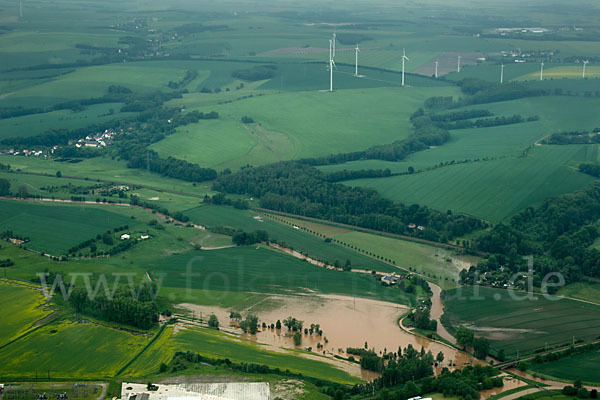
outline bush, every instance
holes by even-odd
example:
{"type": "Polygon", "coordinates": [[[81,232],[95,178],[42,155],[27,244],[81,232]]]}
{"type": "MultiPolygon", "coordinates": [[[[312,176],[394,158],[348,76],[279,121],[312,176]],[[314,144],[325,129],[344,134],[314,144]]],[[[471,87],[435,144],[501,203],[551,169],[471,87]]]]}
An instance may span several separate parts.
{"type": "Polygon", "coordinates": [[[293,337],[295,347],[301,345],[302,342],[302,338],[300,333],[298,332],[296,332],[293,337]]]}

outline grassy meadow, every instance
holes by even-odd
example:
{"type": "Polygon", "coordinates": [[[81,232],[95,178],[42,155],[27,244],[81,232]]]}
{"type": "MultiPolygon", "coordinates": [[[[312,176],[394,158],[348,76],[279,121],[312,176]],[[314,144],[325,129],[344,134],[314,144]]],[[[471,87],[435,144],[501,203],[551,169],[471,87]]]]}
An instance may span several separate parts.
{"type": "Polygon", "coordinates": [[[600,303],[600,283],[596,282],[574,282],[560,289],[557,294],[562,296],[569,297],[582,300],[587,301],[594,303],[600,303]]]}

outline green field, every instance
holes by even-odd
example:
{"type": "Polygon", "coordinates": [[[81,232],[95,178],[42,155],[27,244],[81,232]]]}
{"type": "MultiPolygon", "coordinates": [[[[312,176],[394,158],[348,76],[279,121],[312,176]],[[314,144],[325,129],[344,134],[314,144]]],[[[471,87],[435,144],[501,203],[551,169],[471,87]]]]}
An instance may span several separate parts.
{"type": "Polygon", "coordinates": [[[283,220],[309,231],[316,232],[341,242],[344,247],[350,247],[355,251],[371,253],[379,257],[392,260],[394,264],[406,270],[411,270],[430,278],[437,279],[440,285],[454,285],[450,282],[457,281],[460,270],[475,264],[480,260],[476,257],[466,256],[457,256],[450,250],[399,239],[373,234],[349,230],[338,227],[320,224],[299,219],[277,216],[275,218],[283,220]]]}
{"type": "Polygon", "coordinates": [[[0,307],[4,310],[10,310],[3,318],[2,329],[0,329],[0,346],[4,345],[31,330],[36,322],[48,315],[51,311],[44,308],[45,299],[39,291],[2,282],[0,285],[0,307]]]}
{"type": "Polygon", "coordinates": [[[186,211],[185,213],[193,222],[210,227],[224,226],[249,232],[257,230],[266,230],[271,238],[297,251],[319,260],[326,261],[332,264],[338,261],[341,265],[345,264],[346,260],[350,260],[352,267],[372,270],[389,271],[395,269],[389,265],[342,246],[332,243],[326,243],[323,238],[295,229],[291,226],[280,223],[268,218],[254,219],[259,215],[255,212],[238,210],[232,207],[204,205],[186,211]]]}
{"type": "MultiPolygon", "coordinates": [[[[451,140],[444,145],[413,154],[392,169],[405,172],[410,165],[419,173],[394,177],[351,181],[346,184],[374,188],[390,199],[407,203],[425,204],[443,212],[449,210],[470,214],[494,222],[500,222],[529,206],[536,204],[548,197],[579,190],[591,183],[593,179],[577,172],[576,168],[580,162],[596,162],[598,158],[597,145],[569,146],[533,146],[545,137],[562,130],[591,130],[600,125],[599,116],[591,110],[599,104],[597,99],[552,96],[481,105],[476,108],[488,109],[497,115],[509,115],[520,112],[523,116],[540,115],[540,121],[508,126],[476,129],[455,130],[451,132],[451,140]],[[440,167],[440,163],[454,163],[454,165],[440,167]],[[523,158],[523,152],[532,146],[527,155],[523,158]]],[[[361,162],[338,165],[324,170],[361,168],[361,162]]],[[[387,167],[384,162],[380,167],[387,167]]]]}
{"type": "Polygon", "coordinates": [[[87,107],[84,111],[78,112],[74,112],[70,110],[63,110],[6,119],[0,119],[0,139],[10,137],[20,137],[40,135],[54,129],[72,129],[83,128],[93,124],[106,122],[118,118],[125,118],[135,115],[135,113],[120,113],[119,110],[123,104],[117,103],[106,103],[87,107]],[[109,113],[112,109],[113,113],[109,113]]]}
{"type": "MultiPolygon", "coordinates": [[[[322,92],[280,93],[251,98],[212,108],[220,113],[220,119],[213,121],[203,121],[180,128],[177,133],[153,145],[153,149],[165,156],[170,155],[203,165],[218,168],[238,168],[248,163],[258,165],[287,159],[327,155],[333,153],[362,150],[376,144],[390,143],[408,136],[413,131],[407,117],[417,109],[426,98],[435,95],[457,95],[455,88],[380,88],[347,90],[332,93],[322,92]],[[257,123],[244,125],[240,120],[244,116],[250,116],[257,123]],[[375,100],[382,105],[375,108],[368,108],[375,100]],[[372,129],[371,118],[378,121],[376,130],[372,129]],[[369,109],[369,119],[365,118],[364,111],[369,109]]],[[[202,99],[202,95],[191,94],[173,103],[193,109],[195,98],[202,99]]]]}
{"type": "MultiPolygon", "coordinates": [[[[156,373],[161,363],[169,364],[176,351],[192,351],[211,358],[227,358],[236,363],[249,362],[267,365],[273,368],[288,369],[295,373],[341,383],[356,383],[358,379],[326,362],[305,358],[288,351],[274,352],[252,341],[242,340],[235,336],[210,329],[188,328],[174,334],[172,328],[167,328],[160,338],[141,354],[135,362],[124,371],[124,376],[146,376],[156,373]]],[[[221,373],[217,369],[212,373],[221,373]]]]}
{"type": "Polygon", "coordinates": [[[146,92],[160,89],[168,90],[167,82],[181,80],[185,74],[185,70],[181,68],[165,67],[151,63],[133,63],[131,64],[121,64],[97,66],[82,68],[75,71],[24,89],[9,94],[2,99],[6,101],[12,101],[18,104],[33,99],[44,98],[53,99],[57,102],[75,99],[98,97],[104,94],[110,85],[124,85],[137,92],[146,92]]]}
{"type": "MultiPolygon", "coordinates": [[[[445,312],[442,318],[444,325],[452,331],[461,325],[466,325],[474,331],[476,336],[486,336],[491,342],[494,355],[500,348],[505,350],[507,358],[515,358],[518,352],[521,357],[547,345],[551,346],[571,343],[573,339],[591,340],[597,338],[600,327],[600,306],[565,299],[549,300],[541,296],[535,296],[534,300],[514,299],[507,290],[481,287],[478,292],[472,287],[463,287],[447,292],[445,298],[445,312]]],[[[526,293],[514,292],[515,296],[524,297],[526,293]]]]}
{"type": "Polygon", "coordinates": [[[135,229],[136,221],[125,216],[111,211],[94,207],[75,205],[44,204],[39,202],[31,202],[2,200],[0,211],[0,229],[5,230],[10,229],[15,233],[30,239],[26,246],[41,252],[46,252],[56,255],[64,254],[69,248],[106,231],[129,224],[130,229],[135,229]]]}
{"type": "Polygon", "coordinates": [[[11,190],[16,191],[22,182],[27,185],[28,189],[38,190],[35,195],[43,192],[38,191],[39,187],[55,186],[61,186],[65,184],[65,180],[77,186],[85,186],[95,184],[97,179],[133,186],[142,185],[162,190],[179,192],[198,196],[202,196],[206,193],[211,193],[209,185],[196,185],[191,182],[164,177],[159,174],[140,169],[131,169],[126,167],[126,162],[114,160],[102,157],[87,159],[77,163],[61,162],[54,159],[46,159],[35,157],[19,157],[4,155],[0,155],[0,163],[9,164],[15,170],[19,169],[25,172],[29,172],[49,174],[48,177],[27,176],[12,174],[0,170],[1,178],[11,180],[11,190]],[[54,176],[57,171],[61,171],[63,178],[59,179],[54,176]],[[80,178],[76,180],[65,179],[64,176],[72,176],[80,178]],[[92,182],[84,182],[88,179],[92,182]]]}
{"type": "Polygon", "coordinates": [[[142,336],[138,336],[114,329],[87,323],[60,322],[47,325],[40,329],[2,349],[4,363],[0,367],[0,375],[7,378],[32,378],[49,374],[51,378],[72,378],[85,379],[112,378],[120,368],[124,366],[132,357],[144,347],[148,339],[142,336]]]}
{"type": "Polygon", "coordinates": [[[174,339],[178,347],[182,347],[188,350],[196,352],[208,357],[221,358],[228,358],[235,362],[251,362],[268,365],[274,368],[287,369],[294,372],[309,376],[342,383],[356,383],[357,379],[323,361],[310,360],[294,354],[286,352],[281,353],[269,351],[254,343],[247,341],[233,341],[231,336],[217,331],[190,328],[178,333],[174,339]]]}
{"type": "MultiPolygon", "coordinates": [[[[544,79],[578,78],[583,78],[583,63],[579,66],[565,66],[546,68],[544,70],[544,79]]],[[[595,78],[600,77],[600,67],[591,65],[586,66],[586,78],[595,78]]],[[[524,80],[530,80],[539,79],[540,76],[539,71],[536,73],[531,73],[518,78],[524,80]]]]}
{"type": "Polygon", "coordinates": [[[597,151],[596,146],[574,146],[544,146],[532,150],[528,158],[502,159],[453,165],[416,174],[385,178],[350,181],[346,184],[375,188],[386,197],[409,204],[425,204],[441,211],[449,210],[476,216],[497,223],[505,220],[527,207],[536,205],[546,198],[582,189],[593,182],[594,178],[576,171],[573,164],[596,158],[590,151],[597,151]]]}
{"type": "Polygon", "coordinates": [[[168,257],[147,266],[152,277],[163,277],[163,286],[181,289],[177,297],[177,301],[194,303],[197,299],[192,290],[209,290],[218,292],[213,301],[217,304],[225,299],[229,292],[255,293],[302,294],[314,293],[333,294],[371,298],[407,304],[411,301],[407,294],[396,288],[383,287],[380,282],[369,274],[362,274],[329,270],[261,246],[248,246],[209,251],[192,251],[168,257]]]}
{"type": "Polygon", "coordinates": [[[529,371],[560,379],[575,380],[580,380],[595,385],[600,384],[600,379],[598,375],[598,371],[600,367],[600,352],[595,351],[588,353],[580,354],[560,359],[552,362],[537,364],[532,364],[529,371]]]}
{"type": "MultiPolygon", "coordinates": [[[[167,223],[165,219],[143,209],[128,207],[105,205],[98,206],[92,205],[85,205],[81,211],[82,205],[72,205],[74,211],[94,214],[99,211],[105,218],[107,213],[112,216],[110,221],[114,221],[113,216],[122,219],[126,219],[132,233],[147,232],[151,239],[142,241],[128,250],[116,256],[107,258],[78,259],[60,263],[10,244],[3,245],[0,249],[0,259],[9,258],[15,262],[14,266],[6,268],[6,274],[8,278],[28,281],[47,268],[54,271],[60,271],[66,273],[78,273],[109,274],[121,272],[125,270],[138,274],[139,279],[145,279],[146,269],[149,262],[155,262],[161,258],[189,251],[199,246],[209,247],[220,247],[231,243],[230,237],[217,234],[199,229],[167,223]],[[159,223],[150,225],[153,220],[159,223]]],[[[63,247],[74,239],[67,235],[54,235],[44,239],[41,244],[50,243],[50,238],[55,245],[63,247]]],[[[64,207],[69,207],[68,205],[52,203],[45,203],[38,207],[52,207],[49,212],[53,215],[60,215],[64,207]]],[[[77,238],[76,244],[96,236],[95,230],[91,236],[77,238]]],[[[100,250],[110,248],[99,240],[97,244],[100,250]]],[[[98,229],[98,226],[87,226],[87,229],[98,229]]],[[[86,254],[87,248],[81,251],[86,254]]]]}
{"type": "MultiPolygon", "coordinates": [[[[263,2],[241,0],[229,2],[100,2],[73,0],[48,3],[0,0],[0,115],[17,115],[19,108],[49,110],[60,103],[104,96],[111,85],[125,86],[134,92],[121,103],[94,104],[75,112],[65,109],[0,119],[0,141],[12,137],[30,138],[50,131],[83,129],[76,133],[21,146],[12,141],[0,142],[0,163],[12,165],[12,172],[0,171],[0,179],[8,179],[12,195],[24,190],[31,196],[67,200],[84,192],[88,202],[101,198],[129,204],[131,194],[172,214],[181,211],[194,224],[251,231],[266,230],[273,240],[314,259],[359,270],[390,272],[408,268],[447,289],[445,323],[451,331],[463,323],[492,341],[492,353],[504,348],[508,357],[533,353],[538,348],[597,338],[600,328],[599,283],[573,282],[558,294],[586,301],[513,300],[507,292],[482,287],[483,300],[473,300],[473,288],[456,286],[459,271],[480,260],[441,248],[333,226],[204,203],[204,195],[214,195],[210,182],[188,182],[129,167],[119,142],[107,147],[101,157],[62,161],[47,155],[51,146],[97,130],[113,129],[129,138],[141,157],[148,150],[221,171],[282,161],[358,151],[408,138],[414,130],[409,117],[432,96],[466,97],[457,83],[466,77],[498,82],[501,62],[505,62],[505,81],[552,91],[553,95],[463,107],[453,110],[488,109],[496,116],[540,116],[538,121],[491,128],[452,130],[448,143],[413,153],[400,162],[368,160],[319,167],[323,172],[388,168],[395,174],[415,168],[415,174],[345,182],[350,186],[372,187],[393,201],[470,214],[497,224],[549,197],[588,187],[595,179],[576,170],[580,162],[600,163],[599,145],[548,146],[541,141],[556,132],[600,128],[600,79],[597,4],[588,1],[554,2],[506,0],[500,5],[478,0],[422,0],[398,5],[388,1],[350,2],[263,2]],[[170,112],[217,111],[220,118],[166,129],[170,112]],[[495,31],[501,26],[531,26],[547,27],[549,41],[537,34],[503,36],[495,31]],[[330,79],[326,68],[328,40],[337,33],[333,94],[326,91],[330,79]],[[6,155],[11,149],[45,150],[42,158],[6,155]],[[128,186],[125,197],[101,194],[114,183],[128,186]],[[404,48],[408,57],[406,87],[401,87],[404,48]],[[545,81],[538,80],[540,58],[546,57],[545,81]],[[526,63],[513,63],[515,50],[528,54],[526,63]],[[359,77],[354,76],[355,46],[359,44],[359,77]],[[121,113],[122,106],[142,98],[131,113],[121,113]],[[430,77],[436,59],[442,70],[440,80],[430,77]],[[584,81],[578,60],[591,59],[584,81]],[[455,72],[459,53],[468,65],[455,72]],[[268,65],[252,77],[245,70],[268,65]],[[157,92],[175,97],[162,104],[157,92]],[[254,123],[241,123],[243,116],[252,117],[254,123]]],[[[152,329],[145,335],[78,314],[59,298],[49,304],[29,282],[44,269],[67,275],[91,273],[94,282],[104,273],[110,285],[115,274],[133,273],[136,281],[149,279],[160,287],[157,300],[159,310],[179,310],[184,302],[239,311],[266,310],[278,302],[268,296],[352,296],[414,306],[424,291],[408,294],[398,287],[385,287],[370,273],[336,271],[318,267],[263,244],[233,247],[231,237],[193,226],[177,225],[160,213],[140,208],[107,204],[81,204],[0,199],[0,232],[8,229],[31,240],[21,246],[0,242],[0,260],[11,259],[15,264],[0,271],[12,283],[0,282],[0,304],[5,314],[0,325],[0,376],[4,380],[111,381],[111,393],[122,378],[145,382],[157,378],[161,363],[169,364],[176,351],[191,351],[240,363],[256,363],[342,384],[356,384],[358,379],[328,363],[315,352],[310,359],[300,350],[273,349],[223,332],[179,325],[152,329]],[[75,245],[126,224],[134,235],[147,232],[151,238],[111,257],[91,257],[88,248],[62,262],[36,253],[62,254],[75,245]]],[[[591,380],[600,360],[596,353],[532,367],[534,372],[569,379],[591,380]]],[[[298,377],[241,373],[205,364],[167,375],[240,376],[240,380],[288,381],[311,388],[301,398],[315,400],[326,397],[316,386],[298,377]]],[[[258,200],[228,194],[230,200],[243,199],[256,207],[258,200]]],[[[544,393],[539,399],[566,400],[563,396],[544,393]]],[[[98,251],[111,248],[97,239],[98,251]]]]}

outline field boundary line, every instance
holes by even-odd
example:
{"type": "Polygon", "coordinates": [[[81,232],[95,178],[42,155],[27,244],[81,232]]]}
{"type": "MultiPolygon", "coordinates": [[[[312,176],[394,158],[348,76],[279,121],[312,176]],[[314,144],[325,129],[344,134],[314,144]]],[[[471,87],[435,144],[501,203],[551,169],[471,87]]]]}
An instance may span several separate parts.
{"type": "Polygon", "coordinates": [[[158,331],[142,350],[135,355],[117,372],[114,378],[121,376],[125,371],[128,368],[144,353],[147,349],[157,341],[164,332],[168,324],[163,324],[158,331]]]}
{"type": "MultiPolygon", "coordinates": [[[[40,329],[45,327],[51,323],[62,320],[66,317],[59,312],[57,312],[55,318],[50,318],[45,322],[30,329],[19,336],[0,346],[0,350],[1,350],[10,345],[26,337],[40,329]]],[[[55,314],[53,313],[49,314],[49,315],[34,322],[35,323],[55,314]]]]}
{"type": "MultiPolygon", "coordinates": [[[[335,226],[365,233],[370,233],[378,235],[412,242],[427,245],[433,247],[444,248],[448,249],[466,251],[466,248],[456,245],[449,244],[431,241],[414,237],[376,230],[337,222],[310,217],[259,207],[251,207],[251,209],[265,213],[279,215],[298,219],[322,224],[323,225],[335,226]]],[[[486,255],[486,253],[481,252],[477,252],[477,254],[486,255]]]]}

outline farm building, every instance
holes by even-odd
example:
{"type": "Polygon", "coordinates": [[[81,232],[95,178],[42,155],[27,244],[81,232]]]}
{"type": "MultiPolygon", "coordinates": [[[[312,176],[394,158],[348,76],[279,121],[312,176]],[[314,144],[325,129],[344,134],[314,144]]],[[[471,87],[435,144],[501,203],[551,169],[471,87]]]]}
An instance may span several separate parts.
{"type": "Polygon", "coordinates": [[[148,390],[147,385],[143,384],[126,383],[122,383],[121,400],[243,400],[270,400],[270,388],[269,383],[264,382],[252,383],[214,383],[159,385],[153,385],[153,390],[148,390]]]}
{"type": "Polygon", "coordinates": [[[381,278],[381,282],[383,283],[391,286],[394,285],[398,282],[399,278],[399,277],[392,275],[386,275],[381,278]]]}
{"type": "Polygon", "coordinates": [[[141,240],[145,240],[149,238],[149,235],[146,233],[142,233],[140,237],[141,240]]]}
{"type": "Polygon", "coordinates": [[[120,237],[121,240],[128,240],[130,239],[130,235],[128,234],[122,234],[120,237]]]}
{"type": "Polygon", "coordinates": [[[84,146],[87,147],[98,147],[101,145],[95,140],[86,140],[84,146]]]}

